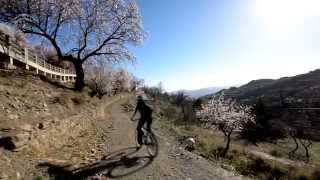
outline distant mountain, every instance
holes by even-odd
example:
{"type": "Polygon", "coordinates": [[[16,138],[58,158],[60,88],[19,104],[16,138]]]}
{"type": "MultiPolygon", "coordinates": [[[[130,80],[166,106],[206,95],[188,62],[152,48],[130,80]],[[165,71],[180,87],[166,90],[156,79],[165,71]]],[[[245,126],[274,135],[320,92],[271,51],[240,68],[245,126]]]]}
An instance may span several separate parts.
{"type": "MultiPolygon", "coordinates": [[[[286,127],[290,126],[292,128],[303,129],[304,133],[308,133],[313,139],[320,140],[320,69],[318,69],[307,73],[290,77],[285,77],[278,79],[264,79],[254,80],[240,87],[232,87],[228,89],[224,89],[216,93],[215,94],[223,93],[228,97],[235,98],[239,102],[246,104],[253,105],[257,103],[264,106],[259,112],[261,118],[267,118],[268,124],[274,129],[278,129],[277,132],[284,132],[286,127]]],[[[206,99],[210,98],[213,94],[202,97],[206,99]]],[[[271,134],[277,134],[273,132],[268,132],[271,134]]]]}
{"type": "Polygon", "coordinates": [[[320,69],[304,74],[298,75],[291,77],[285,77],[278,79],[266,79],[254,80],[238,88],[234,87],[224,90],[225,95],[233,97],[246,102],[255,102],[257,98],[262,98],[265,100],[274,104],[285,103],[296,106],[307,106],[320,107],[320,69]]]}
{"type": "Polygon", "coordinates": [[[214,94],[214,93],[218,92],[223,89],[227,88],[229,87],[207,87],[209,88],[204,88],[193,90],[179,90],[185,93],[186,95],[191,97],[196,98],[210,94],[214,94]]]}

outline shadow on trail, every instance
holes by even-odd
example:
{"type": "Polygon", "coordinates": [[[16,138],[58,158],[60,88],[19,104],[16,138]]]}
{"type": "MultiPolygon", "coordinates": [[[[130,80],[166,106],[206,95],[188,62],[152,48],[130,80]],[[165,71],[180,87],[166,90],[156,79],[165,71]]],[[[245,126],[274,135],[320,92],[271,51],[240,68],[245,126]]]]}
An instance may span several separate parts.
{"type": "Polygon", "coordinates": [[[145,168],[150,165],[158,154],[159,147],[157,142],[155,145],[156,151],[155,155],[139,155],[136,147],[132,147],[121,149],[117,151],[111,153],[105,156],[100,160],[92,164],[88,165],[75,169],[70,170],[70,166],[59,166],[48,163],[44,163],[37,165],[40,167],[47,167],[48,169],[47,171],[51,178],[58,180],[85,179],[88,177],[93,176],[97,174],[102,174],[106,177],[113,178],[119,178],[131,175],[145,168]]]}

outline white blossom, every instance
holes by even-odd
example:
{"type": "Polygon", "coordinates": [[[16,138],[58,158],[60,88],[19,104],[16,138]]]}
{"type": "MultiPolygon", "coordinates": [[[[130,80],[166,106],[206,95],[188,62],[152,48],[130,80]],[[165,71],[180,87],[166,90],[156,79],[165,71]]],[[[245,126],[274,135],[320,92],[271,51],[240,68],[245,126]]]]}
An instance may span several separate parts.
{"type": "Polygon", "coordinates": [[[223,95],[215,96],[209,100],[207,104],[202,105],[202,108],[197,112],[197,116],[204,122],[206,127],[211,128],[217,128],[223,132],[226,135],[235,131],[241,131],[246,123],[250,121],[254,123],[254,117],[251,112],[251,107],[239,104],[234,100],[227,98],[223,95]]]}

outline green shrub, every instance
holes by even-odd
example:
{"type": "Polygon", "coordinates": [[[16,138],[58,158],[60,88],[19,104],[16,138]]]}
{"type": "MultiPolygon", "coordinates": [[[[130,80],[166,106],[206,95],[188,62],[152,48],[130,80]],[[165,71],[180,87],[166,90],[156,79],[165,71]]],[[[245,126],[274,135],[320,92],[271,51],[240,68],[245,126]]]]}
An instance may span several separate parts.
{"type": "Polygon", "coordinates": [[[163,116],[164,116],[168,119],[174,121],[178,119],[180,115],[180,112],[176,107],[172,106],[168,106],[162,109],[162,111],[163,116]]]}
{"type": "Polygon", "coordinates": [[[250,162],[248,161],[251,161],[245,158],[241,158],[235,161],[233,161],[233,166],[235,167],[236,171],[243,175],[247,176],[252,175],[255,173],[253,172],[252,171],[249,167],[251,166],[249,166],[250,162]]]}
{"type": "Polygon", "coordinates": [[[32,179],[34,180],[42,180],[44,179],[40,176],[37,176],[32,179]]]}
{"type": "Polygon", "coordinates": [[[214,159],[218,159],[223,156],[222,155],[222,154],[224,147],[219,145],[217,147],[210,150],[211,157],[216,158],[214,159]]]}
{"type": "Polygon", "coordinates": [[[232,162],[237,172],[238,172],[243,175],[248,176],[255,176],[259,178],[260,179],[279,179],[283,178],[287,176],[288,172],[281,168],[280,167],[271,165],[269,162],[264,160],[260,158],[255,158],[251,157],[248,155],[241,155],[237,157],[240,159],[234,159],[232,162]]]}

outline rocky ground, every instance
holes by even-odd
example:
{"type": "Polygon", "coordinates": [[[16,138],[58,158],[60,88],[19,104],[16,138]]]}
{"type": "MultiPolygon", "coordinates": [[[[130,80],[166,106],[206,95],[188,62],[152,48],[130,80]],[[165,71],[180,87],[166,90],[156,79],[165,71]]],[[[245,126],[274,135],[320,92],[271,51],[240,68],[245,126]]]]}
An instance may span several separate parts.
{"type": "Polygon", "coordinates": [[[41,162],[51,161],[86,163],[91,160],[96,152],[93,152],[91,147],[103,140],[104,136],[103,132],[96,124],[97,120],[101,117],[96,109],[102,102],[94,98],[90,98],[86,93],[75,93],[71,90],[64,88],[60,88],[42,80],[38,76],[17,74],[18,73],[8,74],[2,72],[0,78],[0,175],[0,179],[18,179],[22,178],[29,179],[42,175],[36,167],[41,162]]]}
{"type": "Polygon", "coordinates": [[[137,151],[135,140],[135,129],[136,123],[129,120],[132,108],[129,104],[134,104],[134,96],[128,94],[112,97],[107,97],[102,100],[91,98],[85,93],[76,93],[65,88],[60,88],[31,75],[27,76],[1,74],[0,81],[0,179],[126,179],[242,179],[243,177],[235,175],[232,171],[228,171],[217,165],[211,163],[201,157],[183,149],[155,122],[153,128],[157,138],[157,156],[151,157],[145,146],[137,151]]]}

